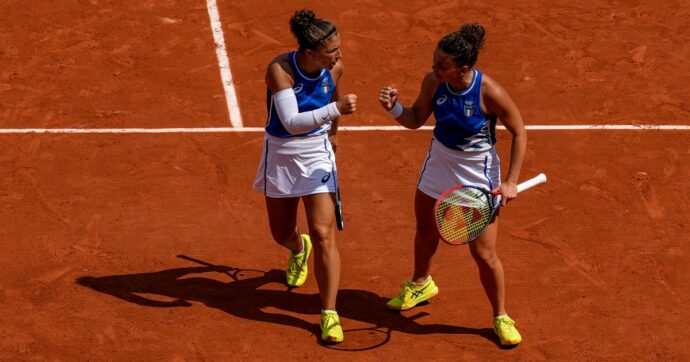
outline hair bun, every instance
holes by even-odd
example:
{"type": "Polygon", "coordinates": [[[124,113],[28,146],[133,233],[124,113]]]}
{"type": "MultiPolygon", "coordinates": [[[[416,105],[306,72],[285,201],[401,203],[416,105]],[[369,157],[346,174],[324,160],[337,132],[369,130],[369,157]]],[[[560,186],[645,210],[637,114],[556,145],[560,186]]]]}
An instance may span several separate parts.
{"type": "Polygon", "coordinates": [[[307,9],[303,9],[295,12],[290,21],[290,27],[292,31],[296,34],[301,31],[308,28],[310,24],[315,18],[315,13],[311,10],[307,9]]]}
{"type": "Polygon", "coordinates": [[[461,27],[459,31],[467,41],[469,41],[476,49],[480,49],[483,45],[485,33],[483,26],[477,23],[470,24],[465,24],[461,27]]]}
{"type": "Polygon", "coordinates": [[[294,13],[289,22],[291,31],[295,36],[299,44],[300,50],[307,49],[316,50],[321,47],[330,36],[337,32],[334,24],[325,19],[318,18],[312,10],[305,8],[294,13]]]}

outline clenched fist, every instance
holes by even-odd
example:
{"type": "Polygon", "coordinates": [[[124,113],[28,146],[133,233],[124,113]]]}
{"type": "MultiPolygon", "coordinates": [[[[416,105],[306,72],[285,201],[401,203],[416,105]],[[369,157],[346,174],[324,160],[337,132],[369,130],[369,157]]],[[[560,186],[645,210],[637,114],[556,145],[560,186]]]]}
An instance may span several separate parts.
{"type": "Polygon", "coordinates": [[[355,94],[347,94],[339,99],[336,103],[336,107],[337,107],[340,114],[349,114],[355,112],[356,109],[357,97],[355,94]]]}
{"type": "Polygon", "coordinates": [[[390,111],[394,107],[397,102],[398,96],[398,90],[390,86],[382,88],[379,93],[379,101],[382,106],[386,111],[390,111]]]}

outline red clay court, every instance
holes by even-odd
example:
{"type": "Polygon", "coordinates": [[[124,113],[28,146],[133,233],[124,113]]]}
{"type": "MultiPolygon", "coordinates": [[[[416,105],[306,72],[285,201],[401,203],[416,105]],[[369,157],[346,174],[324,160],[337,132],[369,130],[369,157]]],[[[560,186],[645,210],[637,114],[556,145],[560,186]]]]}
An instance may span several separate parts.
{"type": "MultiPolygon", "coordinates": [[[[690,332],[685,326],[690,268],[682,261],[689,254],[690,104],[690,1],[524,1],[519,3],[439,1],[217,1],[3,0],[0,4],[0,219],[0,360],[393,360],[424,352],[419,358],[438,360],[684,360],[690,332]],[[430,130],[400,131],[376,101],[379,87],[392,82],[400,89],[402,104],[410,105],[430,64],[437,39],[468,21],[483,23],[488,35],[477,67],[504,85],[517,103],[528,126],[529,142],[522,178],[545,172],[550,181],[525,193],[502,212],[499,247],[507,278],[507,307],[525,341],[515,349],[500,349],[491,329],[491,311],[467,248],[441,245],[433,274],[441,292],[430,304],[401,313],[386,312],[385,302],[411,273],[414,226],[412,203],[418,173],[430,141],[430,130]],[[343,266],[338,308],[346,335],[343,344],[328,347],[318,343],[318,292],[313,275],[302,288],[288,291],[283,282],[287,253],[271,241],[262,194],[250,190],[259,160],[265,116],[264,72],[271,57],[296,47],[287,23],[293,12],[306,6],[336,23],[342,34],[345,72],[340,91],[359,95],[359,111],[340,120],[338,163],[347,228],[337,235],[343,266]]],[[[499,154],[507,161],[509,140],[507,132],[499,131],[499,154]]]]}

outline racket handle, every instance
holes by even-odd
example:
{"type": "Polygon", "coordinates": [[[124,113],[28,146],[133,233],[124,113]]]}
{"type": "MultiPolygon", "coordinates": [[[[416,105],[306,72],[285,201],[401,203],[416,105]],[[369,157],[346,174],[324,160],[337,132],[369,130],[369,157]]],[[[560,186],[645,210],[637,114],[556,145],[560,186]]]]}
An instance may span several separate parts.
{"type": "MultiPolygon", "coordinates": [[[[540,174],[517,185],[517,191],[518,193],[526,190],[542,183],[546,182],[547,179],[545,174],[541,173],[540,174]]],[[[494,191],[490,191],[491,194],[496,195],[501,195],[501,193],[498,189],[494,191]]]]}
{"type": "Polygon", "coordinates": [[[536,176],[517,185],[517,192],[525,191],[526,190],[547,181],[546,175],[543,173],[541,173],[536,176]]]}

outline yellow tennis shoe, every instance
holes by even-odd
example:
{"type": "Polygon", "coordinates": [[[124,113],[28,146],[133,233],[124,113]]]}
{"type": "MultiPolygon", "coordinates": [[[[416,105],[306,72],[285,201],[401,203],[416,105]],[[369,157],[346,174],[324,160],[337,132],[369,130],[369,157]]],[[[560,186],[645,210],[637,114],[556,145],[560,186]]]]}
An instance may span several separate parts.
{"type": "Polygon", "coordinates": [[[494,331],[499,338],[501,345],[506,346],[511,346],[519,344],[522,340],[522,338],[515,326],[515,322],[507,315],[502,315],[494,318],[494,331]]]}
{"type": "Polygon", "coordinates": [[[322,312],[321,319],[320,327],[322,332],[321,338],[324,342],[331,343],[341,343],[344,339],[343,331],[339,321],[339,317],[336,311],[327,310],[322,312]]]}
{"type": "Polygon", "coordinates": [[[303,242],[304,250],[296,254],[290,251],[290,256],[288,262],[288,266],[286,271],[287,283],[288,286],[297,287],[303,285],[306,280],[308,273],[308,260],[312,247],[311,241],[309,235],[303,234],[302,233],[301,238],[303,242]]]}
{"type": "Polygon", "coordinates": [[[408,310],[420,303],[428,300],[437,295],[439,291],[438,287],[435,284],[430,276],[429,276],[425,282],[420,285],[410,281],[406,282],[403,286],[403,288],[399,295],[392,299],[387,304],[387,308],[394,310],[408,310]]]}

